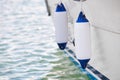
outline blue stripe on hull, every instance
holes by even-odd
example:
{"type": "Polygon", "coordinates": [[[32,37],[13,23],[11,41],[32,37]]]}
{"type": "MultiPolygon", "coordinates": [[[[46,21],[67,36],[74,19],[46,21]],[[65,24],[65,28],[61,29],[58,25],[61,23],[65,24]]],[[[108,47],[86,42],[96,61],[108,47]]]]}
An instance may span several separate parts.
{"type": "MultiPolygon", "coordinates": [[[[82,71],[82,72],[87,72],[87,74],[89,76],[90,80],[99,80],[85,69],[83,69],[79,63],[79,62],[76,61],[75,59],[76,59],[76,57],[74,57],[74,52],[70,49],[67,46],[65,50],[65,54],[67,54],[69,58],[80,69],[80,71],[82,71]],[[73,55],[73,56],[70,56],[70,54],[73,55]],[[74,58],[73,57],[74,57],[74,58]]],[[[96,76],[99,77],[99,79],[101,79],[101,80],[111,80],[101,73],[95,69],[95,68],[88,64],[86,68],[89,69],[93,74],[95,74],[96,76]]]]}

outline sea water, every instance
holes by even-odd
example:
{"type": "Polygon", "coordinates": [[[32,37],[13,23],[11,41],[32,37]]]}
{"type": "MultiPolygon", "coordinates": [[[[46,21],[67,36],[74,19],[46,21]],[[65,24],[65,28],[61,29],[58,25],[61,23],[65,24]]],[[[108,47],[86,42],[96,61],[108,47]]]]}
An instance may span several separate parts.
{"type": "Polygon", "coordinates": [[[59,50],[56,43],[55,44],[54,35],[54,26],[52,22],[52,18],[47,16],[46,6],[45,8],[44,0],[0,0],[0,80],[89,80],[88,76],[83,73],[69,60],[67,56],[65,56],[64,52],[59,50]]]}

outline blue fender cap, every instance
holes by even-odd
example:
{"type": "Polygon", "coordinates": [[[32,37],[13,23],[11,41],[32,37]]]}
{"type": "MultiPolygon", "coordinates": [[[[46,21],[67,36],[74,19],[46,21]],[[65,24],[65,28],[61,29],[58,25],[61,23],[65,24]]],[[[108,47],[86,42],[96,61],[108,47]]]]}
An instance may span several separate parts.
{"type": "Polygon", "coordinates": [[[65,7],[63,3],[59,4],[57,4],[56,11],[57,12],[61,12],[66,11],[65,7]]]}
{"type": "Polygon", "coordinates": [[[81,60],[77,60],[80,62],[82,68],[85,69],[86,68],[88,63],[90,59],[85,59],[81,60]]]}
{"type": "Polygon", "coordinates": [[[81,11],[76,22],[80,23],[85,22],[89,22],[85,15],[85,13],[84,15],[82,11],[81,11]]]}
{"type": "Polygon", "coordinates": [[[60,49],[63,50],[67,47],[66,46],[67,42],[63,43],[57,43],[60,49]]]}

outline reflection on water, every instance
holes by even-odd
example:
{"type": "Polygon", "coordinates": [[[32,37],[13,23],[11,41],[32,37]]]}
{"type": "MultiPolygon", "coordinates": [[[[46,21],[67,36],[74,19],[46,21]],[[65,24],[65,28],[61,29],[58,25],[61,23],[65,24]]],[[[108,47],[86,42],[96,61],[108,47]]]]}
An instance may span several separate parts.
{"type": "Polygon", "coordinates": [[[58,50],[55,42],[54,41],[54,31],[52,22],[51,18],[47,17],[46,15],[46,11],[44,3],[44,0],[0,0],[0,80],[80,80],[89,80],[87,76],[79,71],[79,69],[75,67],[73,63],[69,61],[69,59],[64,54],[64,53],[58,50]]]}

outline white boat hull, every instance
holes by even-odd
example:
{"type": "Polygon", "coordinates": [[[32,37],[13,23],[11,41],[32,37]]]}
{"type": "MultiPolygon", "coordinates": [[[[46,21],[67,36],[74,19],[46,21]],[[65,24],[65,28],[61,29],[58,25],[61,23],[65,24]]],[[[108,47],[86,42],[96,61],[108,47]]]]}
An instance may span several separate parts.
{"type": "MultiPolygon", "coordinates": [[[[90,62],[91,65],[93,66],[108,77],[112,80],[119,80],[120,78],[119,73],[120,75],[119,67],[120,69],[120,62],[119,64],[120,58],[120,23],[120,0],[100,0],[86,0],[83,4],[83,9],[86,16],[90,22],[91,26],[91,30],[92,34],[91,33],[92,49],[92,58],[90,62]]],[[[79,13],[80,9],[80,3],[79,1],[67,0],[62,0],[69,11],[69,24],[70,22],[69,26],[72,26],[74,25],[72,24],[76,19],[79,13]]],[[[53,12],[54,7],[58,1],[59,0],[55,0],[54,2],[51,0],[49,0],[49,4],[51,9],[51,12],[53,12]]],[[[69,47],[74,51],[74,47],[70,46],[69,47]]],[[[71,27],[71,30],[69,31],[73,31],[73,27],[71,27]]],[[[72,34],[74,33],[72,32],[71,32],[72,34]]]]}

